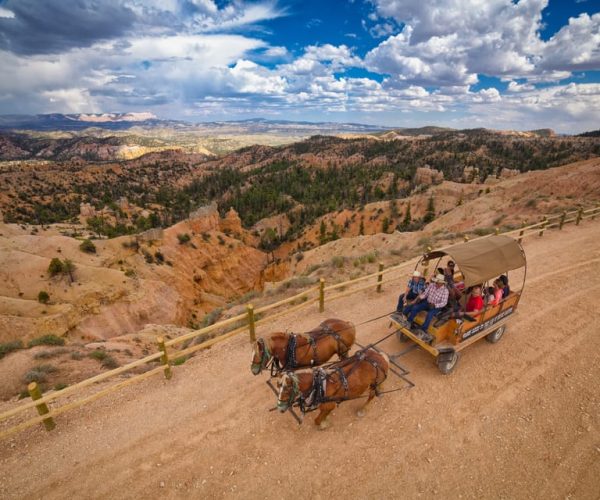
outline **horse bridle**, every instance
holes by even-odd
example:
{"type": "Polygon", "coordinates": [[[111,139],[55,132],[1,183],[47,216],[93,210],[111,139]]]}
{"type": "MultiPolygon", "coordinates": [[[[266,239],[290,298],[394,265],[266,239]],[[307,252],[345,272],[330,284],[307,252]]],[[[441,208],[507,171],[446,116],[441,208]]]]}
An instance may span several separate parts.
{"type": "Polygon", "coordinates": [[[291,372],[285,374],[291,379],[292,383],[292,387],[289,396],[286,401],[282,401],[278,396],[277,407],[279,409],[285,411],[292,407],[296,400],[301,395],[299,387],[299,381],[297,375],[291,372]]]}
{"type": "Polygon", "coordinates": [[[262,347],[262,353],[261,358],[259,363],[252,362],[251,368],[259,367],[259,374],[263,369],[267,369],[270,363],[272,363],[274,358],[268,348],[266,343],[262,337],[257,340],[257,344],[262,347]]]}

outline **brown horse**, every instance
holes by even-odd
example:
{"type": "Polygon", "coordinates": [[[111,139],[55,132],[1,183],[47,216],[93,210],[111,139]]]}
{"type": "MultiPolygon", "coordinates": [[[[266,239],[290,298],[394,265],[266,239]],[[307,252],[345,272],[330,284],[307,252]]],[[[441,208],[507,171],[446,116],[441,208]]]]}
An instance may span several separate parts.
{"type": "Polygon", "coordinates": [[[366,408],[375,395],[379,393],[379,388],[386,379],[389,365],[387,356],[372,349],[357,351],[353,356],[332,365],[326,369],[316,368],[310,371],[298,372],[284,372],[279,383],[280,387],[278,397],[277,407],[281,412],[285,412],[297,402],[303,414],[307,411],[320,410],[314,422],[323,430],[327,427],[327,417],[339,402],[360,397],[368,388],[369,392],[366,403],[356,413],[360,417],[365,416],[366,408]]]}
{"type": "Polygon", "coordinates": [[[283,370],[292,370],[303,367],[317,366],[327,362],[334,354],[338,354],[340,360],[346,358],[351,347],[355,341],[356,331],[352,323],[337,319],[328,319],[321,323],[316,329],[304,334],[296,334],[284,332],[272,333],[268,338],[259,338],[253,346],[253,356],[251,370],[253,374],[257,375],[271,364],[271,374],[279,373],[283,370]]]}

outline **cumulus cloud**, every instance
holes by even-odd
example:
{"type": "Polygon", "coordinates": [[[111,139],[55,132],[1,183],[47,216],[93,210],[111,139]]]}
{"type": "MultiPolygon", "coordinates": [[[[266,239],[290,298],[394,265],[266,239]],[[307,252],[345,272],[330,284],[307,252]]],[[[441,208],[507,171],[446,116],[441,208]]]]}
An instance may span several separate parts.
{"type": "Polygon", "coordinates": [[[435,0],[428,2],[417,0],[374,0],[378,15],[406,24],[402,32],[390,37],[370,52],[365,59],[368,67],[374,71],[390,74],[395,81],[443,86],[475,83],[478,74],[510,79],[525,78],[535,81],[556,81],[570,76],[569,71],[598,68],[600,64],[600,14],[589,15],[585,14],[570,19],[568,24],[546,42],[540,38],[539,32],[542,28],[542,11],[548,6],[548,0],[523,0],[516,2],[509,0],[435,0]]]}
{"type": "Polygon", "coordinates": [[[100,40],[105,40],[120,36],[133,26],[135,15],[128,7],[118,0],[105,0],[101,2],[87,3],[76,0],[47,0],[43,2],[32,0],[10,0],[4,4],[3,10],[14,13],[12,16],[0,16],[0,49],[26,55],[58,53],[76,47],[89,46],[100,40]]]}
{"type": "Polygon", "coordinates": [[[562,126],[582,129],[597,121],[600,91],[592,84],[558,84],[573,72],[600,68],[600,13],[572,18],[548,40],[541,40],[542,14],[548,0],[370,0],[372,11],[363,22],[365,32],[359,40],[353,32],[345,35],[360,46],[370,32],[371,49],[361,58],[362,48],[327,43],[309,44],[302,48],[284,46],[263,27],[262,23],[289,14],[276,0],[249,1],[181,0],[83,0],[9,0],[0,7],[0,61],[5,77],[0,80],[0,112],[38,112],[151,111],[164,116],[232,116],[247,115],[318,117],[327,112],[333,116],[368,117],[371,122],[390,120],[397,124],[399,113],[411,118],[422,116],[447,117],[451,111],[467,127],[486,119],[488,123],[514,124],[528,117],[546,127],[554,115],[562,126]],[[490,84],[482,88],[483,74],[509,83],[502,92],[490,84]]]}

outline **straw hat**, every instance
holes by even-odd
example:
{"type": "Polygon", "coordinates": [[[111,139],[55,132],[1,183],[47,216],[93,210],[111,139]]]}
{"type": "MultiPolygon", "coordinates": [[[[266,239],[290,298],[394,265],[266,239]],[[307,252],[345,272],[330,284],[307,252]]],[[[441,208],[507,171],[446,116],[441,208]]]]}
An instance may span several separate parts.
{"type": "Polygon", "coordinates": [[[417,270],[415,270],[412,274],[413,277],[419,277],[420,279],[421,275],[421,272],[417,270]]]}
{"type": "Polygon", "coordinates": [[[445,281],[445,279],[443,275],[442,274],[438,274],[431,278],[431,282],[436,283],[444,283],[445,281]]]}

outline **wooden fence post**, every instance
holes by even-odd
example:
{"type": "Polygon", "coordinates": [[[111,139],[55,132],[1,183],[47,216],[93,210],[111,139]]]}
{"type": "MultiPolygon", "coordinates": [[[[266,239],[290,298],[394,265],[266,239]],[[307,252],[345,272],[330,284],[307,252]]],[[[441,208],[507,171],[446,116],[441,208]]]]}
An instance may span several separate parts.
{"type": "Polygon", "coordinates": [[[465,234],[463,237],[464,241],[464,242],[468,242],[469,240],[469,236],[465,234]]]}
{"type": "Polygon", "coordinates": [[[325,280],[324,278],[320,278],[319,285],[319,312],[322,313],[324,312],[325,294],[325,289],[324,291],[325,285],[325,280]]]}
{"type": "Polygon", "coordinates": [[[500,229],[501,228],[497,227],[495,229],[495,235],[499,235],[500,233],[500,229]]]}
{"type": "Polygon", "coordinates": [[[246,307],[248,316],[248,326],[250,338],[250,342],[253,343],[256,341],[256,328],[255,323],[254,308],[252,304],[248,304],[246,307]]]}
{"type": "Polygon", "coordinates": [[[171,379],[172,375],[172,371],[170,366],[166,347],[165,342],[163,337],[157,337],[156,341],[160,350],[162,353],[160,360],[164,367],[164,375],[166,379],[171,379]]]}
{"type": "Polygon", "coordinates": [[[600,205],[596,207],[592,213],[591,219],[594,220],[597,214],[597,211],[600,210],[600,205]]]}
{"type": "Polygon", "coordinates": [[[580,223],[583,215],[583,209],[584,208],[580,207],[577,214],[576,223],[577,227],[580,223]]]}
{"type": "Polygon", "coordinates": [[[547,218],[545,215],[542,220],[542,223],[541,228],[539,232],[539,236],[542,237],[544,233],[545,229],[547,225],[547,218]]]}
{"type": "Polygon", "coordinates": [[[382,290],[382,285],[381,283],[383,279],[383,275],[382,272],[384,268],[384,265],[381,261],[379,264],[379,273],[377,279],[378,284],[377,287],[377,291],[379,294],[382,290]]]}
{"type": "MultiPolygon", "coordinates": [[[[28,391],[30,395],[33,400],[37,400],[41,398],[42,394],[40,389],[36,382],[31,382],[28,386],[28,391]]],[[[56,426],[54,420],[50,417],[43,420],[44,425],[47,431],[53,430],[56,426]]],[[[49,413],[48,406],[44,403],[43,403],[36,406],[39,415],[44,415],[49,413]]]]}
{"type": "Polygon", "coordinates": [[[559,230],[562,230],[563,228],[564,223],[566,219],[566,211],[563,211],[561,215],[561,217],[559,225],[559,230]]]}

